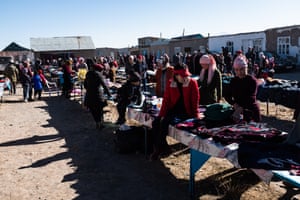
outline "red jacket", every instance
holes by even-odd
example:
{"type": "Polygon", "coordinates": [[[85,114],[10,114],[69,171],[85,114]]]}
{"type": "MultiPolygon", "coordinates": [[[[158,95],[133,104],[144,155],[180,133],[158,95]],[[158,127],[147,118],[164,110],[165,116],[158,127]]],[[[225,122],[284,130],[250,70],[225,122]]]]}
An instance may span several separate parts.
{"type": "MultiPolygon", "coordinates": [[[[182,109],[185,109],[187,114],[191,118],[199,118],[198,106],[200,98],[200,95],[198,87],[197,81],[189,77],[188,77],[184,79],[183,88],[182,86],[184,103],[185,107],[182,109]]],[[[168,111],[174,107],[180,96],[180,95],[179,91],[177,87],[177,83],[173,80],[170,80],[167,86],[166,90],[164,94],[162,105],[159,115],[161,117],[165,117],[168,112],[168,111]]]]}

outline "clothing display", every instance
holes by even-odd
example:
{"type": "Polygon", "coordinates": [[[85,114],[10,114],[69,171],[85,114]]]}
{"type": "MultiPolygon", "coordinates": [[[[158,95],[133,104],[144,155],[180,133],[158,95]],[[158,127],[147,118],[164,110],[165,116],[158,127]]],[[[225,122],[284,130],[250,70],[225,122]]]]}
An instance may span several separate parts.
{"type": "Polygon", "coordinates": [[[295,145],[291,145],[279,143],[248,143],[244,142],[239,145],[238,152],[238,160],[241,167],[246,168],[251,168],[271,170],[290,170],[300,168],[300,147],[295,145]]]}
{"type": "Polygon", "coordinates": [[[300,107],[300,102],[298,101],[298,97],[300,94],[300,82],[296,81],[284,80],[276,80],[274,81],[269,81],[264,84],[259,86],[258,89],[257,95],[257,99],[263,102],[273,102],[273,103],[285,106],[289,108],[295,109],[300,107]]]}

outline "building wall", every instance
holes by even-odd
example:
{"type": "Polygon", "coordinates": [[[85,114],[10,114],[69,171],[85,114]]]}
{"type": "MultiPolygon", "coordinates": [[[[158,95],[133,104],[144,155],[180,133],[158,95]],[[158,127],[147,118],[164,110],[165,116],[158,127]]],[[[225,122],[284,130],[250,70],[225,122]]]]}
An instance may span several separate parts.
{"type": "Polygon", "coordinates": [[[119,54],[119,50],[115,48],[97,48],[96,51],[96,55],[97,57],[104,56],[112,57],[116,58],[119,54]]]}
{"type": "Polygon", "coordinates": [[[95,57],[96,53],[94,49],[92,50],[79,50],[61,51],[50,51],[38,52],[34,52],[34,54],[35,58],[39,58],[43,60],[46,59],[56,59],[60,57],[61,58],[66,59],[70,57],[76,58],[77,57],[91,58],[95,57]]]}
{"type": "Polygon", "coordinates": [[[0,54],[0,56],[8,56],[13,57],[15,61],[21,62],[27,59],[28,57],[30,60],[34,60],[34,53],[31,51],[1,51],[0,54]]]}
{"type": "Polygon", "coordinates": [[[253,47],[255,46],[254,41],[257,40],[262,40],[262,45],[261,49],[262,51],[266,50],[266,44],[265,46],[266,40],[266,34],[263,32],[252,32],[254,33],[240,34],[227,35],[221,36],[217,36],[209,37],[208,42],[209,50],[212,51],[220,52],[222,51],[222,47],[226,47],[227,42],[233,42],[233,48],[231,53],[233,54],[234,52],[238,50],[242,50],[245,52],[247,51],[248,47],[253,47]]]}
{"type": "Polygon", "coordinates": [[[155,56],[157,58],[158,58],[164,54],[165,53],[169,55],[170,55],[170,53],[169,42],[168,44],[164,44],[160,45],[151,46],[149,49],[150,54],[149,55],[151,54],[155,56]]]}
{"type": "Polygon", "coordinates": [[[155,37],[144,37],[142,38],[138,38],[138,44],[139,48],[141,48],[150,47],[151,43],[156,41],[160,39],[161,38],[155,37]]]}
{"type": "Polygon", "coordinates": [[[193,39],[187,39],[171,40],[169,46],[169,55],[171,59],[177,52],[175,51],[179,51],[184,54],[185,53],[191,53],[191,55],[194,51],[198,51],[200,48],[200,50],[204,48],[204,49],[208,46],[208,42],[207,38],[197,38],[193,39]]]}
{"type": "Polygon", "coordinates": [[[294,58],[300,57],[300,26],[293,26],[289,27],[275,28],[266,30],[267,42],[266,41],[268,51],[272,51],[278,53],[278,37],[290,37],[290,45],[289,56],[296,57],[294,58]]]}

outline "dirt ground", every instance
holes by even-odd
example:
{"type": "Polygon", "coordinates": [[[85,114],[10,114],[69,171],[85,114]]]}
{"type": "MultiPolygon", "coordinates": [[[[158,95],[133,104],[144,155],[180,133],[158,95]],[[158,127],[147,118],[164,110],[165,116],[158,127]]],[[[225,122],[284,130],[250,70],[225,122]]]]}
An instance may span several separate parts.
{"type": "MultiPolygon", "coordinates": [[[[105,114],[106,126],[102,131],[96,130],[91,114],[80,105],[77,100],[68,100],[61,96],[44,94],[42,100],[26,103],[22,101],[21,88],[18,88],[18,95],[10,96],[5,92],[4,102],[0,104],[0,200],[7,200],[112,200],[179,200],[190,199],[188,191],[189,181],[189,154],[185,147],[170,138],[168,140],[174,150],[171,156],[155,161],[150,161],[141,153],[122,155],[115,152],[113,140],[114,136],[113,131],[119,128],[112,123],[116,120],[116,112],[112,106],[108,108],[111,112],[105,114]]],[[[300,190],[275,178],[272,181],[270,185],[260,181],[254,173],[250,170],[234,168],[227,160],[216,158],[212,158],[196,173],[196,199],[242,199],[246,200],[261,199],[269,200],[280,199],[300,199],[300,190]]],[[[264,121],[277,128],[288,131],[292,128],[294,122],[291,118],[293,110],[280,106],[270,105],[269,115],[266,117],[266,104],[262,102],[261,107],[264,121]]]]}

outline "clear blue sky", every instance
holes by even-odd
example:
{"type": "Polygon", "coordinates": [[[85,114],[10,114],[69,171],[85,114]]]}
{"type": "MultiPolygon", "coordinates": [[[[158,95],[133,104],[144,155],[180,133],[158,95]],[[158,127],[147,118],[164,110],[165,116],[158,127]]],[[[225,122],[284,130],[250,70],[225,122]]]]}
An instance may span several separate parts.
{"type": "Polygon", "coordinates": [[[0,51],[12,42],[15,42],[25,47],[30,48],[30,37],[37,37],[87,36],[91,36],[96,47],[112,47],[119,48],[137,45],[137,39],[141,37],[152,36],[157,37],[161,34],[163,38],[169,38],[182,35],[184,29],[185,35],[195,34],[199,33],[207,37],[208,33],[212,36],[217,35],[257,31],[261,31],[270,28],[294,25],[300,25],[300,0],[250,0],[246,1],[236,0],[152,0],[145,1],[141,0],[23,0],[1,0],[0,5],[0,22],[1,26],[0,41],[0,51]]]}

